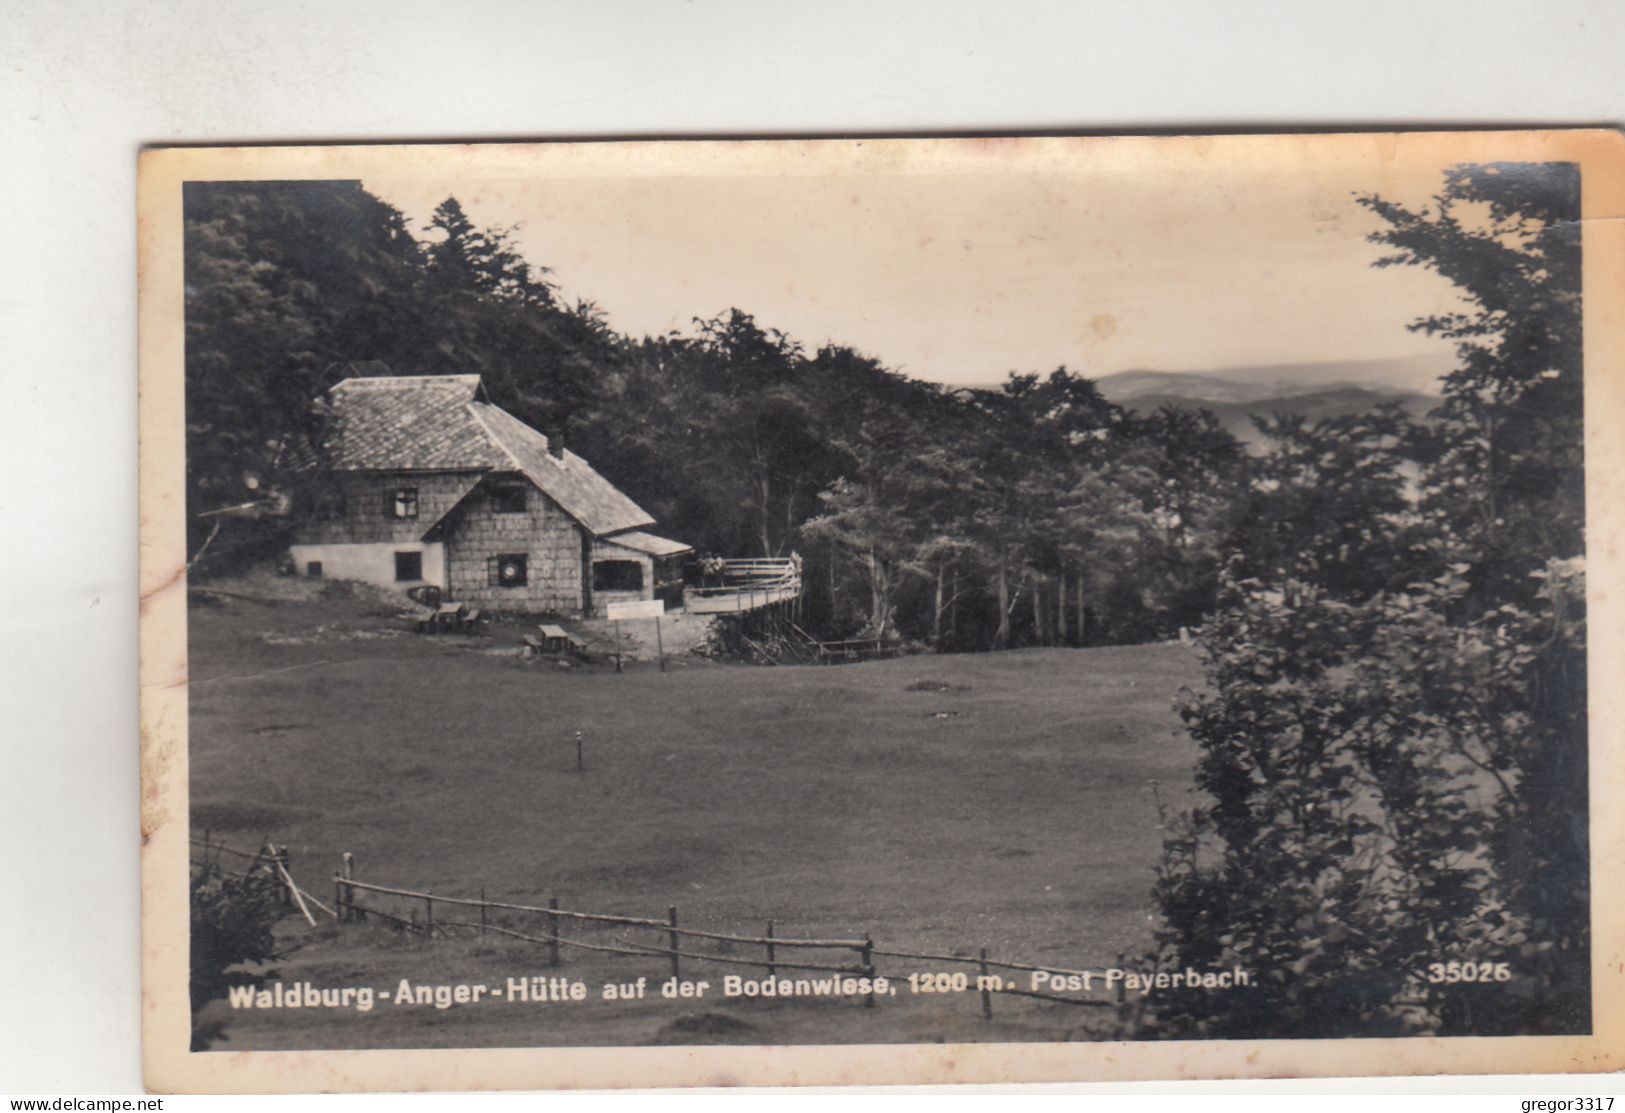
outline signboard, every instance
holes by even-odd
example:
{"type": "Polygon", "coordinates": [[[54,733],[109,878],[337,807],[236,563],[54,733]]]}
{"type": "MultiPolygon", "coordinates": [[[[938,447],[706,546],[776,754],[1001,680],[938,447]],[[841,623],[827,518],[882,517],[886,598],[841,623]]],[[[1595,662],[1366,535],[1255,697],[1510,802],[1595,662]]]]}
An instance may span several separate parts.
{"type": "Polygon", "coordinates": [[[614,621],[638,619],[657,619],[665,615],[665,601],[659,599],[643,601],[614,602],[607,604],[607,619],[614,621]]]}

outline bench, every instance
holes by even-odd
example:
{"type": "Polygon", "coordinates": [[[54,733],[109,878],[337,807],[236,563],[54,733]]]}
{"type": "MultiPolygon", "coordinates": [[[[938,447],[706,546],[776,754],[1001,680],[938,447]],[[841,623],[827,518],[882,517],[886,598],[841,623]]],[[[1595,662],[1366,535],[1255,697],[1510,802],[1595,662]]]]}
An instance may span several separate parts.
{"type": "Polygon", "coordinates": [[[460,626],[465,608],[464,604],[457,602],[444,602],[437,609],[433,620],[438,630],[454,630],[460,626]]]}
{"type": "Polygon", "coordinates": [[[431,613],[419,618],[416,622],[416,631],[421,634],[433,634],[449,632],[475,633],[481,618],[481,612],[477,609],[469,610],[464,602],[443,602],[431,613]]]}
{"type": "Polygon", "coordinates": [[[571,655],[585,662],[589,659],[584,644],[559,625],[545,623],[537,625],[541,635],[539,641],[535,636],[527,634],[524,639],[527,645],[533,647],[532,652],[559,655],[571,655]]]}

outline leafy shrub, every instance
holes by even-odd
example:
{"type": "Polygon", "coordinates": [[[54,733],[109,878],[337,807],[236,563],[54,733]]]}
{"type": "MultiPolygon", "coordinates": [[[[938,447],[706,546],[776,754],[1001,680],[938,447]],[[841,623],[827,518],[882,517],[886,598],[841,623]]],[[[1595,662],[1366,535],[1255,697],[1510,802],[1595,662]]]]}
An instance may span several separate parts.
{"type": "Polygon", "coordinates": [[[1159,963],[1167,969],[1247,969],[1255,988],[1226,994],[1177,990],[1158,998],[1161,1030],[1224,1036],[1377,1036],[1413,1032],[1567,1031],[1582,1023],[1586,1010],[1586,860],[1584,832],[1567,821],[1584,783],[1583,578],[1574,562],[1553,562],[1534,608],[1508,606],[1461,624],[1449,618],[1470,589],[1465,568],[1362,604],[1343,603],[1299,582],[1278,593],[1251,583],[1231,584],[1228,606],[1202,634],[1212,693],[1185,693],[1180,712],[1202,749],[1197,785],[1211,800],[1180,817],[1158,873],[1159,963]],[[1512,980],[1471,987],[1427,981],[1431,963],[1507,961],[1512,980]]]}
{"type": "Polygon", "coordinates": [[[247,985],[259,988],[278,976],[273,968],[257,972],[241,969],[245,964],[262,965],[286,956],[278,950],[273,929],[285,913],[281,884],[266,876],[233,877],[213,868],[195,870],[191,879],[190,994],[192,1017],[191,1051],[207,1050],[212,1043],[226,1039],[224,1021],[201,1022],[201,1010],[212,1000],[225,998],[231,987],[247,985]]]}

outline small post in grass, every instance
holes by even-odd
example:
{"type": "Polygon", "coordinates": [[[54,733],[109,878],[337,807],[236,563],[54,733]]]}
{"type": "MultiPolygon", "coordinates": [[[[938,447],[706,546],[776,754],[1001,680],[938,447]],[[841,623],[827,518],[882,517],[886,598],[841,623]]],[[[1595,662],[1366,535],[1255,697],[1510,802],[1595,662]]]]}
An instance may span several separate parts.
{"type": "Polygon", "coordinates": [[[668,934],[671,953],[671,965],[673,978],[680,978],[680,961],[678,953],[678,935],[676,929],[678,925],[678,916],[677,909],[674,905],[669,907],[668,912],[669,923],[671,929],[668,934]]]}
{"type": "Polygon", "coordinates": [[[774,978],[776,974],[774,935],[774,921],[769,919],[766,924],[766,941],[767,969],[769,978],[774,978]]]}
{"type": "Polygon", "coordinates": [[[584,771],[583,733],[578,729],[574,734],[577,762],[576,768],[578,772],[584,771]]]}
{"type": "Polygon", "coordinates": [[[559,925],[559,918],[556,913],[559,905],[558,898],[552,895],[548,902],[549,911],[547,917],[549,940],[548,944],[550,965],[556,967],[560,965],[559,925]]]}
{"type": "Polygon", "coordinates": [[[655,619],[655,627],[657,639],[657,653],[659,664],[659,668],[662,673],[666,672],[666,663],[664,658],[662,633],[661,628],[661,618],[657,615],[655,619]]]}
{"type": "Polygon", "coordinates": [[[980,951],[979,972],[981,976],[979,979],[981,998],[982,1015],[985,1020],[992,1018],[991,995],[989,988],[989,968],[987,962],[987,950],[984,946],[980,951]]]}

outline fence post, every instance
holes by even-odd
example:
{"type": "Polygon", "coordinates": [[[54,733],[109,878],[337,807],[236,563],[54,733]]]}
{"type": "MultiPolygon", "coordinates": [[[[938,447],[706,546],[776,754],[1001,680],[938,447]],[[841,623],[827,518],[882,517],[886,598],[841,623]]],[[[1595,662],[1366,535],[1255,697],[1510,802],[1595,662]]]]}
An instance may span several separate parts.
{"type": "Polygon", "coordinates": [[[354,855],[346,850],[342,855],[342,871],[346,882],[345,889],[345,919],[352,922],[357,919],[354,906],[354,888],[347,883],[354,880],[354,855]]]}
{"type": "Polygon", "coordinates": [[[669,906],[668,914],[671,930],[668,934],[671,952],[671,965],[673,978],[680,978],[680,961],[678,953],[678,935],[676,929],[678,925],[678,919],[677,906],[669,906]]]}
{"type": "Polygon", "coordinates": [[[866,995],[865,1008],[874,1008],[874,997],[872,986],[874,975],[874,968],[872,962],[872,953],[873,947],[871,937],[866,933],[863,938],[863,945],[861,949],[861,957],[866,976],[871,980],[871,991],[866,995]]]}
{"type": "Polygon", "coordinates": [[[432,936],[433,931],[433,900],[432,896],[425,896],[426,905],[425,910],[425,935],[432,936]]]}
{"type": "Polygon", "coordinates": [[[769,978],[776,977],[774,934],[774,921],[769,919],[766,924],[766,940],[767,969],[769,978]]]}
{"type": "Polygon", "coordinates": [[[486,889],[482,886],[480,892],[480,935],[483,937],[486,933],[487,916],[486,897],[486,889]]]}
{"type": "MultiPolygon", "coordinates": [[[[286,846],[277,847],[272,844],[272,872],[274,878],[284,874],[291,879],[291,873],[288,869],[289,856],[286,846]]],[[[292,887],[287,881],[282,883],[284,906],[294,907],[296,903],[292,887]]]]}
{"type": "Polygon", "coordinates": [[[550,965],[556,967],[560,965],[560,948],[558,935],[559,929],[559,919],[556,913],[558,906],[558,898],[554,896],[549,898],[547,920],[549,937],[549,947],[550,965]]]}
{"type": "Polygon", "coordinates": [[[979,961],[980,985],[982,1013],[984,1019],[991,1019],[992,1015],[991,1000],[991,994],[986,980],[989,974],[989,968],[987,962],[987,950],[984,946],[980,951],[979,961]]]}
{"type": "Polygon", "coordinates": [[[334,907],[335,915],[340,923],[346,922],[346,910],[343,901],[343,883],[342,874],[338,871],[334,871],[334,907]]]}

